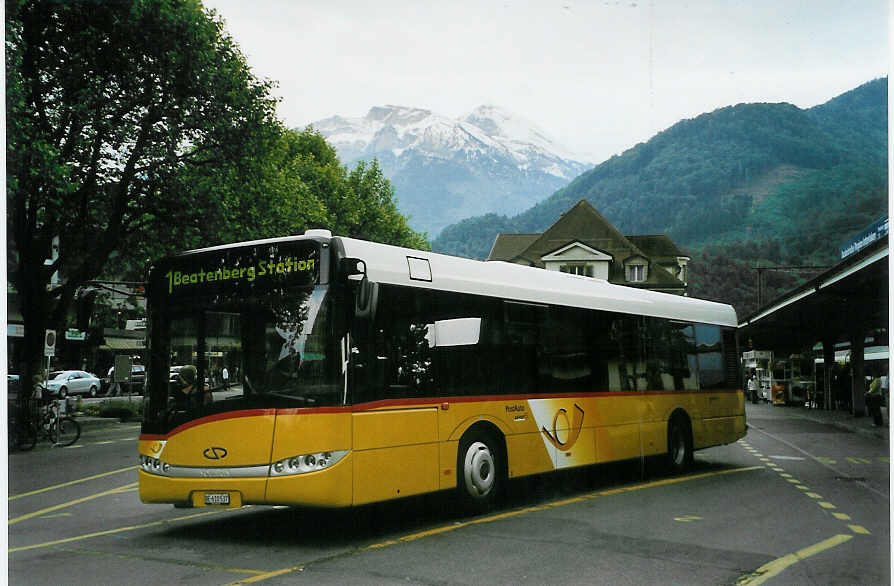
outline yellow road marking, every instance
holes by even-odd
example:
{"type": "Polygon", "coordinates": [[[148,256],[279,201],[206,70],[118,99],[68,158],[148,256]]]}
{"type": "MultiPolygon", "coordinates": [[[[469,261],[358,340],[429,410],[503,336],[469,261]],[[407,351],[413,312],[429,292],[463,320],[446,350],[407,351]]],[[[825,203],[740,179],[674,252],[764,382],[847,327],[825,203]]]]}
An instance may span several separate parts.
{"type": "Polygon", "coordinates": [[[865,458],[847,457],[846,460],[851,463],[858,464],[871,464],[870,460],[869,460],[865,458]]]}
{"type": "Polygon", "coordinates": [[[834,504],[827,502],[823,501],[818,503],[822,508],[828,509],[832,509],[837,508],[834,504]]]}
{"type": "Polygon", "coordinates": [[[861,525],[849,524],[848,526],[854,533],[861,534],[865,534],[867,535],[871,534],[869,530],[862,526],[861,525]]]}
{"type": "Polygon", "coordinates": [[[799,482],[801,481],[794,478],[786,478],[785,480],[791,483],[796,484],[802,484],[799,482]]]}
{"type": "Polygon", "coordinates": [[[92,500],[120,492],[130,489],[138,485],[138,483],[134,483],[124,486],[112,489],[56,505],[8,520],[8,524],[10,525],[36,517],[42,516],[48,513],[79,504],[92,500]]]}
{"type": "MultiPolygon", "coordinates": [[[[360,551],[379,549],[464,527],[491,522],[520,515],[597,497],[636,491],[649,488],[674,484],[711,477],[763,469],[762,465],[705,473],[683,477],[665,479],[612,490],[600,491],[569,499],[489,516],[405,536],[397,540],[390,540],[362,548],[360,551]]],[[[205,512],[143,524],[96,532],[58,540],[8,549],[8,553],[13,553],[49,547],[114,534],[148,528],[224,512],[228,510],[218,509],[205,512]]],[[[254,582],[296,571],[302,571],[305,566],[292,566],[280,570],[259,574],[237,584],[254,582]]],[[[138,483],[107,491],[109,494],[129,489],[138,483]]],[[[77,500],[50,509],[77,504],[77,500]]],[[[79,501],[101,496],[95,495],[79,501]]],[[[22,518],[10,522],[22,520],[22,518]]]]}
{"type": "Polygon", "coordinates": [[[811,498],[817,499],[821,499],[823,497],[817,493],[811,492],[804,493],[811,498]]]}
{"type": "Polygon", "coordinates": [[[129,526],[103,531],[96,532],[68,538],[42,543],[8,549],[8,553],[12,553],[54,546],[92,538],[102,536],[109,535],[177,522],[218,513],[226,511],[222,509],[217,509],[209,511],[170,519],[161,520],[140,525],[129,526]]]}
{"type": "Polygon", "coordinates": [[[256,582],[297,571],[300,572],[304,570],[304,566],[295,566],[291,567],[264,573],[263,573],[228,584],[227,586],[234,586],[242,584],[247,584],[256,582]]]}
{"type": "Polygon", "coordinates": [[[798,484],[800,485],[796,485],[796,488],[806,491],[809,490],[809,487],[802,485],[798,484]]]}
{"type": "MultiPolygon", "coordinates": [[[[689,481],[747,471],[762,470],[764,466],[753,466],[705,473],[689,476],[664,479],[615,489],[602,490],[579,496],[498,514],[490,515],[464,522],[460,522],[407,535],[399,538],[373,544],[360,548],[361,552],[381,549],[405,543],[475,525],[489,523],[500,520],[592,499],[642,490],[648,488],[670,485],[689,481]]],[[[272,577],[295,571],[303,571],[305,566],[295,566],[252,577],[244,581],[233,583],[233,585],[259,581],[272,577]]]]}
{"type": "Polygon", "coordinates": [[[842,520],[851,520],[850,516],[844,513],[836,512],[832,513],[837,519],[842,520]]]}
{"type": "Polygon", "coordinates": [[[744,576],[737,581],[737,586],[756,586],[765,582],[796,563],[846,542],[854,537],[850,535],[840,534],[816,544],[774,560],[760,567],[751,574],[744,576]]]}
{"type": "Polygon", "coordinates": [[[700,520],[704,519],[703,518],[698,516],[691,515],[687,515],[685,516],[679,517],[675,517],[674,520],[680,522],[690,522],[700,520]]]}
{"type": "Polygon", "coordinates": [[[488,523],[534,512],[541,511],[591,499],[637,491],[649,488],[674,484],[711,477],[740,472],[759,470],[764,468],[761,466],[750,467],[704,473],[690,476],[670,478],[624,487],[593,492],[581,496],[496,514],[427,530],[404,536],[396,540],[390,540],[365,547],[361,550],[379,549],[403,542],[408,542],[478,524],[488,523]]]}
{"type": "Polygon", "coordinates": [[[83,478],[52,486],[16,495],[9,496],[8,500],[12,501],[17,499],[42,493],[66,487],[111,475],[131,470],[135,470],[139,467],[135,465],[119,469],[106,472],[83,478]]]}

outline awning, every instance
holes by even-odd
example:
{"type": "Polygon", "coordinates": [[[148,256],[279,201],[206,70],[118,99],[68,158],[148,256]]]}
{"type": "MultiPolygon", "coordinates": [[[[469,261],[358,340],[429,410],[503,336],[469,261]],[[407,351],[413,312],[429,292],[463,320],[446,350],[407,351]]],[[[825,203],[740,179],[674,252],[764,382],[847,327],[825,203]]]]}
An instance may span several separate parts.
{"type": "Polygon", "coordinates": [[[145,340],[140,338],[111,338],[107,336],[106,339],[106,344],[100,346],[99,349],[115,351],[120,350],[144,350],[146,346],[145,340]]]}

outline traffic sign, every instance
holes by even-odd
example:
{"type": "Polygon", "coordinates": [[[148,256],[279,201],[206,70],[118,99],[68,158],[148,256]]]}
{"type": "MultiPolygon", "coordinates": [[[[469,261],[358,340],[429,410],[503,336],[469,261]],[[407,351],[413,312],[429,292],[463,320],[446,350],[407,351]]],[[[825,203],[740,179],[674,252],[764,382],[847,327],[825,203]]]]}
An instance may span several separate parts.
{"type": "Polygon", "coordinates": [[[45,342],[44,357],[51,357],[55,356],[56,333],[55,330],[49,330],[49,329],[45,331],[45,342]]]}
{"type": "Polygon", "coordinates": [[[72,341],[84,341],[86,338],[86,332],[81,331],[76,329],[67,329],[65,335],[65,339],[72,341]]]}

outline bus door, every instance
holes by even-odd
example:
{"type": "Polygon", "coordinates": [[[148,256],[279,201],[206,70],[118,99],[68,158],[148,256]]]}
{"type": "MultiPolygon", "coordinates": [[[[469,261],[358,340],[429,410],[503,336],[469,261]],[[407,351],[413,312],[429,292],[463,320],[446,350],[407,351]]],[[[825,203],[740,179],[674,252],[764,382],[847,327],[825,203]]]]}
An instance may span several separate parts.
{"type": "Polygon", "coordinates": [[[435,394],[432,348],[426,338],[429,334],[429,324],[396,316],[376,329],[368,341],[359,336],[353,353],[354,405],[352,416],[353,488],[355,505],[439,490],[439,405],[436,399],[431,399],[435,394]]]}

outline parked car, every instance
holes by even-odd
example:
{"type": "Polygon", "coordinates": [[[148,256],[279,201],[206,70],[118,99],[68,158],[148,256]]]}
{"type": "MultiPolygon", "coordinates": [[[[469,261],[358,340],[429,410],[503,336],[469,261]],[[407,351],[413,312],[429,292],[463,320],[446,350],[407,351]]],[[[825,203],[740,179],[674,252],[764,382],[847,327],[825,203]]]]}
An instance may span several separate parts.
{"type": "Polygon", "coordinates": [[[99,378],[92,374],[84,371],[76,370],[68,370],[51,372],[45,386],[48,392],[61,398],[64,398],[70,394],[85,394],[91,397],[95,397],[98,393],[101,387],[101,382],[99,378]]]}
{"type": "Polygon", "coordinates": [[[14,401],[16,400],[21,387],[20,382],[20,376],[17,374],[7,374],[7,401],[14,401]]]}

